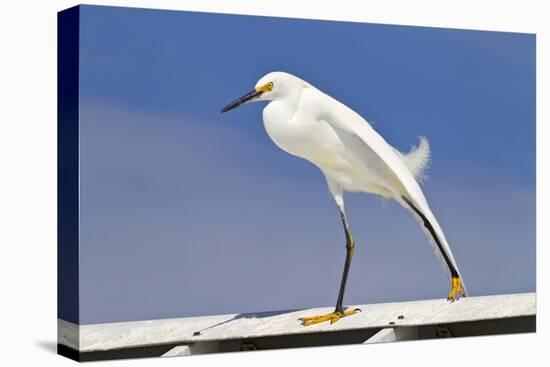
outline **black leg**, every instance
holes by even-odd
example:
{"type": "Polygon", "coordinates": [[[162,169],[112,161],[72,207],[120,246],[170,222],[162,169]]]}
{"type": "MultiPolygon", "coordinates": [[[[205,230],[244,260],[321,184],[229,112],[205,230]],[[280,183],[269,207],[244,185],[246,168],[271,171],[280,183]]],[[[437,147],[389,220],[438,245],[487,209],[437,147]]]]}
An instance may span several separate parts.
{"type": "Polygon", "coordinates": [[[329,313],[327,314],[311,316],[307,316],[299,318],[303,326],[308,326],[324,322],[330,321],[330,325],[336,322],[341,318],[353,315],[356,313],[362,311],[359,308],[344,310],[343,305],[343,301],[349,270],[355,247],[345,212],[343,206],[339,206],[339,208],[346,237],[346,258],[339,292],[337,301],[334,312],[329,313]]]}
{"type": "Polygon", "coordinates": [[[349,270],[351,263],[352,258],[354,254],[355,245],[351,233],[346,215],[343,208],[339,207],[341,217],[344,228],[346,239],[346,256],[342,278],[340,288],[336,305],[335,312],[344,312],[343,305],[343,301],[349,270]]]}

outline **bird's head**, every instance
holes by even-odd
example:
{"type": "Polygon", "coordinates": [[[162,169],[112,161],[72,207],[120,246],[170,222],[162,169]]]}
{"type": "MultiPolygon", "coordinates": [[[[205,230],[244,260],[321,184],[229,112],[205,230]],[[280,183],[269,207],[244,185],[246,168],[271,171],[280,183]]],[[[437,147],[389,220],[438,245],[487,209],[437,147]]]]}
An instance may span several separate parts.
{"type": "Polygon", "coordinates": [[[308,84],[302,80],[290,74],[283,72],[270,72],[258,80],[258,81],[253,89],[244,95],[225,106],[221,111],[222,113],[233,109],[245,103],[259,101],[270,101],[282,99],[294,93],[300,92],[308,84]]]}

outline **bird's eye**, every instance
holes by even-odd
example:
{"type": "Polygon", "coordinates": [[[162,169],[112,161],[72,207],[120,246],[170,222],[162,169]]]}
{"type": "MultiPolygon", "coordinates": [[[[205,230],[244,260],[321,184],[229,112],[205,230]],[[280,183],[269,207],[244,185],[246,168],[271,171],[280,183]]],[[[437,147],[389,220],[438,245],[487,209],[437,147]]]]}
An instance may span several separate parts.
{"type": "Polygon", "coordinates": [[[273,86],[273,82],[269,82],[267,85],[267,86],[269,90],[272,90],[273,86]]]}

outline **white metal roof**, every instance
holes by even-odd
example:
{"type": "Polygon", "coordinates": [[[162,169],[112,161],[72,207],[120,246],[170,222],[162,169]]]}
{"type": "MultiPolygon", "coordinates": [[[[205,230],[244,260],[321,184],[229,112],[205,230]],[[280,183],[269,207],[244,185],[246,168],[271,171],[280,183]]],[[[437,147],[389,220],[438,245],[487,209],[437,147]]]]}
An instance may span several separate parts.
{"type": "Polygon", "coordinates": [[[63,320],[58,320],[58,342],[81,352],[88,352],[168,344],[188,344],[197,342],[214,341],[284,335],[327,332],[372,328],[382,328],[404,326],[417,326],[529,316],[536,315],[536,293],[531,293],[473,297],[463,298],[453,303],[449,303],[444,299],[364,305],[354,306],[361,308],[363,312],[341,319],[335,324],[324,323],[305,327],[299,324],[298,318],[305,316],[331,312],[332,308],[319,308],[303,310],[259,313],[253,314],[225,315],[98,324],[78,326],[63,320]]]}

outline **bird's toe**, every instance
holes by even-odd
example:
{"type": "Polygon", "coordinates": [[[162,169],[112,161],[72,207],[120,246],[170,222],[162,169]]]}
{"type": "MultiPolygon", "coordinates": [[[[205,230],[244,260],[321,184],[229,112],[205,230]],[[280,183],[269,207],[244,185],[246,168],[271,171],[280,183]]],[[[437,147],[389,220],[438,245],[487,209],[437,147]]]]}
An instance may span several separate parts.
{"type": "Polygon", "coordinates": [[[458,299],[462,296],[465,296],[465,293],[460,277],[453,277],[452,280],[451,286],[451,290],[447,298],[447,301],[451,302],[451,303],[458,299]]]}
{"type": "Polygon", "coordinates": [[[344,311],[336,311],[329,313],[321,315],[309,316],[303,317],[298,319],[303,326],[308,326],[328,321],[330,321],[330,324],[334,324],[342,318],[345,317],[350,316],[358,312],[361,312],[361,309],[357,308],[350,308],[344,311]]]}

